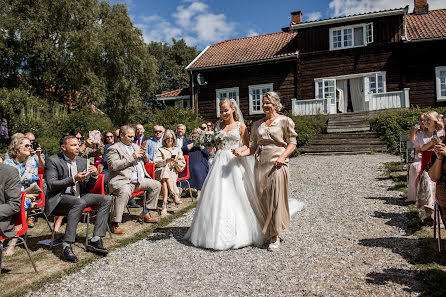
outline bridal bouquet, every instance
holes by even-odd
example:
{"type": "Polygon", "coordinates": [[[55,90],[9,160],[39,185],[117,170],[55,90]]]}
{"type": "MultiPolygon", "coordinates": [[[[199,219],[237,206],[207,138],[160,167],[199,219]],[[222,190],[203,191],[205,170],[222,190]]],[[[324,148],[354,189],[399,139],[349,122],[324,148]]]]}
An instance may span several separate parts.
{"type": "Polygon", "coordinates": [[[208,147],[214,147],[219,145],[223,143],[224,137],[223,133],[219,132],[211,131],[204,131],[204,132],[196,134],[193,138],[193,139],[197,145],[208,147]]]}

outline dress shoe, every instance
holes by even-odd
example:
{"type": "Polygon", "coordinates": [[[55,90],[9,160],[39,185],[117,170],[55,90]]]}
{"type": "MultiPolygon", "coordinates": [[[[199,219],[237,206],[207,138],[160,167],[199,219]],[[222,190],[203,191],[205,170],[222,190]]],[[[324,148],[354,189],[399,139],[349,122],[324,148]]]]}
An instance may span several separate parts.
{"type": "Polygon", "coordinates": [[[65,246],[67,247],[63,248],[63,261],[67,262],[76,263],[78,262],[78,259],[74,253],[71,246],[65,246]]]}
{"type": "Polygon", "coordinates": [[[90,241],[89,241],[86,247],[86,250],[100,255],[107,255],[108,253],[108,251],[103,245],[102,239],[100,239],[94,242],[90,241]]]}
{"type": "Polygon", "coordinates": [[[131,208],[140,208],[140,207],[136,202],[134,198],[133,198],[129,200],[128,203],[128,207],[131,208]]]}
{"type": "Polygon", "coordinates": [[[112,226],[111,228],[111,232],[114,234],[124,234],[125,232],[121,227],[117,226],[118,227],[112,226]]]}
{"type": "Polygon", "coordinates": [[[144,219],[144,222],[151,223],[157,223],[158,221],[159,220],[148,215],[150,214],[146,213],[145,215],[141,214],[139,215],[139,219],[142,220],[144,219]]]}

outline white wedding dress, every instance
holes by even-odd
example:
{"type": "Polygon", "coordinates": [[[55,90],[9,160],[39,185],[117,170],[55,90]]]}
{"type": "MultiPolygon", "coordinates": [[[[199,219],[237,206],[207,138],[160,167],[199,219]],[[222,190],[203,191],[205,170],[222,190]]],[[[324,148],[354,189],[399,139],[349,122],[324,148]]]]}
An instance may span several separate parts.
{"type": "Polygon", "coordinates": [[[262,246],[266,240],[262,232],[262,228],[256,215],[257,211],[255,191],[254,186],[253,161],[250,157],[244,158],[235,157],[230,149],[240,147],[240,123],[237,128],[225,133],[224,141],[217,152],[211,168],[203,185],[199,200],[192,224],[185,236],[194,246],[218,250],[235,249],[251,245],[262,246]]]}

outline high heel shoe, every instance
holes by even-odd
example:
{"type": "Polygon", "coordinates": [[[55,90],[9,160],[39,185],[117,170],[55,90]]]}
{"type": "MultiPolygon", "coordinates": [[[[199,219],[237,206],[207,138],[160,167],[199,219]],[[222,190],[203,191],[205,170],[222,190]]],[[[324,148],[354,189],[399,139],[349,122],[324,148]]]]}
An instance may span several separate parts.
{"type": "Polygon", "coordinates": [[[183,203],[180,198],[179,198],[177,194],[173,194],[173,200],[176,205],[182,204],[183,203]]]}
{"type": "Polygon", "coordinates": [[[160,216],[163,217],[167,215],[168,215],[167,208],[167,201],[163,201],[163,203],[161,211],[160,216]]]}

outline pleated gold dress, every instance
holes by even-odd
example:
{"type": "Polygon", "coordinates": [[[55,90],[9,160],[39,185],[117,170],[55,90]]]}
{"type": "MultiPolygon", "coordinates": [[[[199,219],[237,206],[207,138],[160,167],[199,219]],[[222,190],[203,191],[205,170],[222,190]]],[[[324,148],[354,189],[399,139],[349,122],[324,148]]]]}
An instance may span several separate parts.
{"type": "Polygon", "coordinates": [[[290,224],[290,217],[288,201],[288,158],[285,165],[279,167],[275,166],[275,162],[285,150],[289,144],[297,144],[296,138],[297,134],[294,129],[294,122],[288,117],[280,114],[268,127],[263,119],[255,122],[252,129],[251,140],[251,148],[256,149],[254,172],[257,197],[263,227],[262,232],[267,236],[272,237],[277,235],[283,230],[288,228],[290,224]]]}

